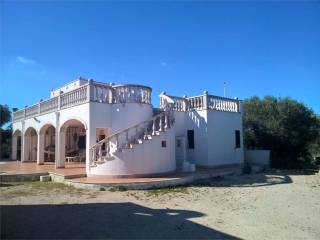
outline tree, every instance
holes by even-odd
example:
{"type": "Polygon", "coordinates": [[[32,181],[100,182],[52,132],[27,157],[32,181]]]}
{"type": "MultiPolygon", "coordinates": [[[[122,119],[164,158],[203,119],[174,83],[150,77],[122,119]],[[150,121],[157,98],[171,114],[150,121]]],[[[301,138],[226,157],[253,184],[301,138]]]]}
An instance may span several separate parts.
{"type": "Polygon", "coordinates": [[[303,104],[289,98],[284,98],[284,99],[267,96],[262,99],[257,97],[253,97],[244,101],[244,138],[245,146],[249,149],[271,149],[271,165],[275,167],[286,168],[295,167],[300,163],[307,160],[310,155],[308,147],[311,143],[315,141],[319,134],[319,130],[320,122],[315,115],[312,110],[307,107],[303,104]]]}
{"type": "MultiPolygon", "coordinates": [[[[318,129],[318,136],[314,142],[310,144],[309,149],[310,153],[314,156],[316,157],[320,156],[320,126],[318,129]]],[[[320,123],[320,117],[318,114],[317,118],[320,123]]]]}
{"type": "Polygon", "coordinates": [[[3,104],[5,105],[0,104],[0,128],[3,129],[3,126],[11,121],[11,112],[8,106],[9,105],[3,104]]]}
{"type": "Polygon", "coordinates": [[[4,105],[0,104],[0,160],[3,158],[7,158],[10,156],[11,148],[11,132],[10,128],[9,130],[4,130],[4,126],[11,121],[11,112],[8,106],[9,105],[4,105]],[[10,134],[4,134],[8,131],[10,132],[10,134]]]}

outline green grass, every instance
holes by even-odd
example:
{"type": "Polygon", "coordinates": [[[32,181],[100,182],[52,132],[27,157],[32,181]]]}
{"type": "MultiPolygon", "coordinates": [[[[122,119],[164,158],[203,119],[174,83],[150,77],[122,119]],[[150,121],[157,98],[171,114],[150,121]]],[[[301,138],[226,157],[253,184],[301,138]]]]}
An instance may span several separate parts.
{"type": "Polygon", "coordinates": [[[5,183],[1,183],[1,190],[3,194],[8,194],[12,196],[17,196],[36,195],[41,193],[58,192],[67,192],[73,194],[79,194],[83,192],[83,190],[79,189],[74,188],[76,187],[65,185],[67,184],[52,182],[42,182],[37,181],[33,182],[23,182],[5,183]]]}
{"type": "Polygon", "coordinates": [[[157,189],[147,190],[146,193],[149,196],[156,196],[168,194],[188,194],[190,193],[190,189],[188,187],[184,186],[179,186],[177,187],[170,187],[157,189]]]}
{"type": "Polygon", "coordinates": [[[122,186],[114,186],[116,187],[112,187],[109,191],[114,192],[122,192],[127,191],[126,187],[122,186]]]}

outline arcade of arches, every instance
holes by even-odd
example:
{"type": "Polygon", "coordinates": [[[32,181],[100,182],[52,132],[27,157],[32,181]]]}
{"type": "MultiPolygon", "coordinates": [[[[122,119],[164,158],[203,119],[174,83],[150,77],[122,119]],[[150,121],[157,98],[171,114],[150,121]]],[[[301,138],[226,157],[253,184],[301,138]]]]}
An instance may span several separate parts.
{"type": "Polygon", "coordinates": [[[57,130],[53,125],[49,124],[44,125],[38,132],[32,127],[27,128],[23,134],[21,130],[16,130],[13,135],[12,150],[12,158],[24,162],[36,162],[39,164],[43,164],[46,162],[55,162],[56,167],[64,167],[66,160],[70,160],[78,162],[86,160],[86,130],[84,124],[77,120],[73,119],[66,121],[60,128],[58,133],[57,130]]]}

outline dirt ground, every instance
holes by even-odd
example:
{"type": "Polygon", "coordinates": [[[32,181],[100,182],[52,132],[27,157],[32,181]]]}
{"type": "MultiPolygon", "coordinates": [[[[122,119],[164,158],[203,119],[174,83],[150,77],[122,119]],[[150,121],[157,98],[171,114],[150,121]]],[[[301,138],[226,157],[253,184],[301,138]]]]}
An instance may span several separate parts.
{"type": "Polygon", "coordinates": [[[0,189],[1,217],[1,239],[6,238],[65,238],[82,239],[95,238],[166,239],[275,239],[320,239],[320,174],[307,175],[300,172],[273,172],[267,173],[219,178],[191,186],[168,189],[141,191],[125,191],[121,188],[110,191],[81,190],[55,183],[26,183],[2,184],[0,189]]]}

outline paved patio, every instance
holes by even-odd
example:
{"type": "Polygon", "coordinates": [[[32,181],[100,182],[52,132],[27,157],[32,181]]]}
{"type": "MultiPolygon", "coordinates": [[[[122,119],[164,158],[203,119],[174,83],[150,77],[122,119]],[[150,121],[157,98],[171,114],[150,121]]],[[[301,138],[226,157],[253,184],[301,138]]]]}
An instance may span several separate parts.
{"type": "Polygon", "coordinates": [[[117,178],[98,176],[86,176],[85,167],[85,163],[66,163],[65,168],[56,169],[54,163],[46,163],[43,165],[38,165],[34,162],[30,162],[22,163],[18,161],[12,161],[10,162],[0,162],[0,176],[18,176],[31,175],[33,174],[38,176],[42,174],[46,175],[50,174],[53,178],[58,177],[67,183],[82,188],[92,187],[96,188],[99,187],[125,186],[129,189],[145,189],[155,187],[160,187],[180,185],[190,183],[194,181],[212,177],[221,176],[237,172],[240,170],[239,166],[233,166],[219,167],[211,169],[203,169],[199,168],[195,173],[174,173],[169,175],[158,177],[145,177],[117,178]]]}
{"type": "Polygon", "coordinates": [[[47,162],[43,165],[39,165],[34,162],[26,162],[22,163],[19,161],[11,161],[9,162],[0,162],[0,172],[7,175],[10,174],[10,175],[15,174],[23,174],[44,173],[54,173],[61,176],[63,176],[85,174],[85,164],[83,163],[66,163],[65,168],[56,169],[55,164],[51,162],[47,162]]]}

